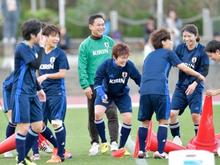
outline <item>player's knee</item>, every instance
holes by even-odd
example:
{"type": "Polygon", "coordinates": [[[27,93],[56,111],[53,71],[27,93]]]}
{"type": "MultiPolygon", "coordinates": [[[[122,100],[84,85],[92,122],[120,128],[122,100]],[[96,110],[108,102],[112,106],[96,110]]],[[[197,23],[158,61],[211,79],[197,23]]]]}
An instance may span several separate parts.
{"type": "Polygon", "coordinates": [[[179,112],[175,110],[171,110],[170,115],[170,121],[171,123],[175,123],[177,119],[178,115],[179,112]]]}
{"type": "Polygon", "coordinates": [[[56,129],[62,127],[63,123],[63,121],[58,119],[54,120],[52,120],[51,123],[54,129],[56,129]]]}
{"type": "Polygon", "coordinates": [[[192,119],[194,124],[198,124],[200,119],[200,114],[196,113],[192,113],[192,119]]]}
{"type": "Polygon", "coordinates": [[[143,127],[144,127],[148,128],[149,126],[150,121],[148,120],[146,120],[142,122],[141,125],[143,127]]]}
{"type": "Polygon", "coordinates": [[[123,123],[128,124],[126,125],[131,125],[132,120],[131,122],[132,117],[132,113],[128,112],[124,113],[122,113],[123,123]]]}

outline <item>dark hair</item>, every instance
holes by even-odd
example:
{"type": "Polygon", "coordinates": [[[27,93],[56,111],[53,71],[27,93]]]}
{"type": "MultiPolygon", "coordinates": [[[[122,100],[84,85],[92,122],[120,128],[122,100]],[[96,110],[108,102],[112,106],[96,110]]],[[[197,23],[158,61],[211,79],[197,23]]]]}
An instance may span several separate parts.
{"type": "Polygon", "coordinates": [[[102,15],[98,14],[90,16],[88,22],[89,24],[93,25],[95,19],[100,18],[102,18],[104,21],[104,17],[102,15]]]}
{"type": "Polygon", "coordinates": [[[42,34],[46,36],[48,36],[52,34],[58,34],[60,37],[60,31],[59,27],[58,27],[54,25],[46,25],[43,29],[43,30],[42,34]]]}
{"type": "Polygon", "coordinates": [[[129,55],[129,51],[130,51],[128,46],[126,44],[119,42],[121,43],[117,43],[113,48],[112,52],[112,56],[116,58],[116,60],[119,56],[128,55],[129,55]]]}
{"type": "Polygon", "coordinates": [[[215,50],[220,50],[220,42],[215,40],[213,40],[209,42],[208,43],[205,48],[206,53],[207,52],[214,53],[217,51],[215,50]]]}
{"type": "Polygon", "coordinates": [[[29,20],[25,22],[24,23],[22,26],[22,37],[26,40],[30,40],[31,38],[31,34],[37,36],[38,32],[39,33],[42,28],[41,22],[37,20],[31,19],[33,20],[29,20]]]}
{"type": "Polygon", "coordinates": [[[150,37],[152,45],[155,49],[163,48],[163,46],[162,41],[171,40],[171,36],[169,31],[163,28],[158,30],[157,30],[152,33],[150,37]]]}
{"type": "Polygon", "coordinates": [[[193,24],[187,24],[189,25],[185,25],[182,29],[181,32],[184,33],[182,32],[186,31],[195,35],[196,37],[197,35],[196,41],[199,42],[200,40],[199,34],[197,26],[196,26],[193,24]]]}

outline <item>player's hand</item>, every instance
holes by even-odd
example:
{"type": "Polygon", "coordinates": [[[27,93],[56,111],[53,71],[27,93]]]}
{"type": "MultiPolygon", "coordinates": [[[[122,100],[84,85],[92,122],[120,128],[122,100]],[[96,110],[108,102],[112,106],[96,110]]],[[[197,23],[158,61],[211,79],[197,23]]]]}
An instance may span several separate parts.
{"type": "Polygon", "coordinates": [[[37,78],[38,83],[41,85],[42,82],[47,79],[48,75],[46,74],[42,75],[37,78]]]}
{"type": "Polygon", "coordinates": [[[37,92],[38,97],[41,102],[46,102],[46,96],[45,92],[41,89],[41,90],[37,92]]]}
{"type": "Polygon", "coordinates": [[[84,89],[84,92],[88,99],[92,99],[93,92],[91,88],[92,87],[88,87],[84,89]]]}
{"type": "Polygon", "coordinates": [[[102,87],[103,86],[98,86],[95,88],[97,95],[99,95],[100,96],[103,103],[107,104],[108,102],[108,97],[104,91],[102,87]]]}
{"type": "Polygon", "coordinates": [[[186,95],[191,95],[195,90],[198,84],[195,80],[193,83],[189,85],[186,91],[185,90],[186,95]]]}
{"type": "Polygon", "coordinates": [[[106,94],[102,95],[101,98],[103,103],[108,104],[109,102],[108,103],[108,98],[106,94]]]}

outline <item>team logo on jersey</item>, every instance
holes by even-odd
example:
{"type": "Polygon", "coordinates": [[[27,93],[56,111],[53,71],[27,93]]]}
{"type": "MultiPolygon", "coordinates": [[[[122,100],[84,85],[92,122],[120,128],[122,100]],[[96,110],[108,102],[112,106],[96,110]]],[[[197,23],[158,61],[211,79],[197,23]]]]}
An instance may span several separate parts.
{"type": "Polygon", "coordinates": [[[36,53],[35,52],[35,57],[38,58],[38,54],[36,53]]]}
{"type": "Polygon", "coordinates": [[[192,63],[196,63],[197,59],[197,57],[193,57],[192,59],[192,63]]]}
{"type": "Polygon", "coordinates": [[[53,64],[55,61],[55,57],[51,57],[50,59],[50,63],[53,64]]]}
{"type": "Polygon", "coordinates": [[[125,78],[129,75],[128,74],[127,72],[122,72],[122,77],[125,78]]]}
{"type": "Polygon", "coordinates": [[[108,49],[109,47],[109,43],[108,42],[104,42],[104,46],[108,49]]]}

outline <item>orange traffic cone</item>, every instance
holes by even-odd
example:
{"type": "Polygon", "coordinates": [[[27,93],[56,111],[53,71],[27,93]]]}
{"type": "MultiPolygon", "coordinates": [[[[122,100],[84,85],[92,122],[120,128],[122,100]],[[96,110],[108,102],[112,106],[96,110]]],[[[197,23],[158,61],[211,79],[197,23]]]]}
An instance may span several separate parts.
{"type": "Polygon", "coordinates": [[[0,154],[1,154],[14,149],[16,148],[16,134],[14,134],[12,135],[0,143],[0,154]]]}
{"type": "Polygon", "coordinates": [[[196,149],[207,150],[211,152],[216,152],[217,150],[218,142],[217,144],[217,139],[215,136],[213,120],[213,114],[212,101],[212,97],[210,96],[206,96],[205,99],[202,114],[198,130],[197,136],[196,136],[192,139],[190,141],[187,145],[187,148],[192,149],[196,149]]]}
{"type": "MultiPolygon", "coordinates": [[[[155,152],[156,151],[158,150],[158,143],[157,138],[155,134],[152,130],[152,128],[148,130],[148,134],[146,146],[146,150],[155,152]]],[[[187,149],[183,146],[181,146],[174,143],[169,140],[167,140],[164,148],[164,152],[169,153],[170,151],[181,150],[187,149]]]]}

